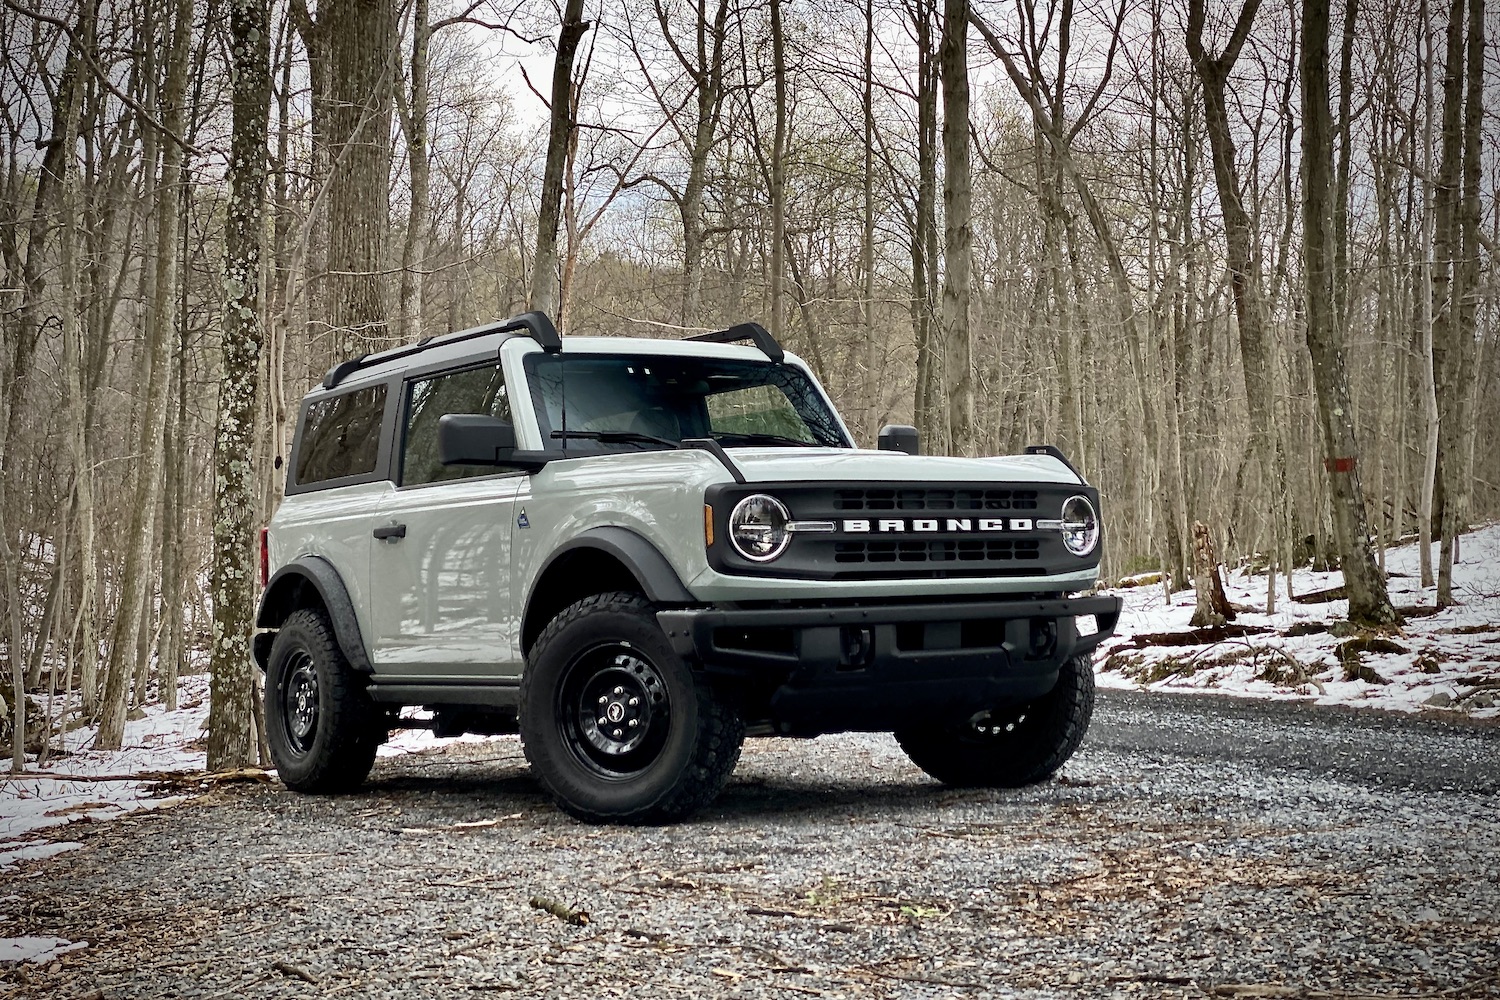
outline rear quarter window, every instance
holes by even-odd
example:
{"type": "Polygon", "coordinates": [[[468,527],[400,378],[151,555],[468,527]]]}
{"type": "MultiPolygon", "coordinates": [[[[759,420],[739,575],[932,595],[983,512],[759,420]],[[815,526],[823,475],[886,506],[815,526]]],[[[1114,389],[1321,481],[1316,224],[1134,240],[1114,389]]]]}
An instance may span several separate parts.
{"type": "Polygon", "coordinates": [[[373,473],[377,466],[387,387],[384,382],[337,395],[318,399],[306,406],[301,430],[294,478],[297,485],[304,487],[324,482],[373,473]]]}

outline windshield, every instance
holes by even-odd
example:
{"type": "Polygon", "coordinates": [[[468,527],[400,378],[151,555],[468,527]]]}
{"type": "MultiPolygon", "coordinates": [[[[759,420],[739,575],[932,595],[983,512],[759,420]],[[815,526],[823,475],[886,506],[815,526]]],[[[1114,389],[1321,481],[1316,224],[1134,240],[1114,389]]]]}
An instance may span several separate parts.
{"type": "Polygon", "coordinates": [[[684,439],[711,437],[725,446],[851,447],[831,409],[806,373],[793,365],[693,357],[654,355],[582,355],[530,354],[524,363],[544,446],[588,453],[670,448],[684,439]]]}

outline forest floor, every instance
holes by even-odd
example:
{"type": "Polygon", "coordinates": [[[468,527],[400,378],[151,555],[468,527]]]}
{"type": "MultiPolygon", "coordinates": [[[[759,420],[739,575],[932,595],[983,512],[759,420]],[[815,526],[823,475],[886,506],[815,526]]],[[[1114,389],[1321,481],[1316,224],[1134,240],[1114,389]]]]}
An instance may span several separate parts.
{"type": "MultiPolygon", "coordinates": [[[[1338,574],[1299,573],[1292,583],[1297,600],[1280,595],[1277,614],[1264,616],[1265,578],[1231,574],[1225,581],[1231,601],[1243,608],[1230,630],[1210,634],[1188,627],[1194,603],[1192,591],[1175,593],[1169,603],[1157,585],[1118,589],[1127,601],[1120,632],[1103,646],[1096,668],[1101,688],[1138,689],[1101,692],[1101,711],[1082,753],[1046,788],[1014,793],[959,793],[939,789],[909,765],[887,737],[847,736],[813,741],[752,741],[733,785],[714,815],[736,817],[716,849],[698,857],[698,868],[722,874],[765,870],[761,863],[729,859],[731,842],[753,845],[760,833],[756,815],[765,810],[778,822],[794,817],[809,829],[806,837],[773,830],[766,836],[803,859],[793,867],[810,881],[804,896],[756,905],[742,915],[757,907],[786,915],[768,918],[796,928],[818,916],[817,937],[847,933],[823,927],[848,924],[849,906],[821,907],[818,898],[861,897],[882,933],[915,933],[925,926],[943,925],[967,934],[992,893],[1000,893],[1006,907],[1046,908],[1053,879],[1060,877],[1086,895],[1067,900],[1075,915],[1057,926],[1085,929],[1098,940],[1112,939],[1104,903],[1115,896],[1096,885],[1101,873],[1122,876],[1120,857],[1137,857],[1152,844],[1196,857],[1186,846],[1206,816],[1211,837],[1230,837],[1209,853],[1232,872],[1261,850],[1233,831],[1263,809],[1284,813],[1305,803],[1329,830],[1365,830],[1365,820],[1347,816],[1324,799],[1363,801],[1374,794],[1376,809],[1400,813],[1396,826],[1428,821],[1454,824],[1446,834],[1435,827],[1432,836],[1444,842],[1429,849],[1435,858],[1469,850],[1482,827],[1490,856],[1428,866],[1429,847],[1414,849],[1420,872],[1441,876],[1440,883],[1421,888],[1438,894],[1423,913],[1461,905],[1461,871],[1500,871],[1500,828],[1494,821],[1494,798],[1500,781],[1500,726],[1495,725],[1500,695],[1500,526],[1489,526],[1465,537],[1455,577],[1460,606],[1436,612],[1434,590],[1418,588],[1415,546],[1390,550],[1387,562],[1393,599],[1410,616],[1402,628],[1383,635],[1360,634],[1344,627],[1345,603],[1330,592],[1342,582],[1338,574]],[[885,853],[884,834],[954,851],[951,841],[986,849],[984,864],[1002,862],[1010,872],[1016,843],[1042,842],[1058,824],[1070,830],[1081,822],[1071,854],[1038,867],[1026,895],[991,883],[965,885],[974,902],[942,896],[942,905],[927,902],[918,859],[891,858],[882,896],[867,887],[852,895],[846,884],[855,853],[878,859],[885,853]],[[1173,776],[1185,766],[1189,783],[1200,782],[1186,798],[1138,801],[1160,767],[1173,776]],[[1422,821],[1429,797],[1414,805],[1403,802],[1399,789],[1422,767],[1439,811],[1422,821]],[[1241,770],[1237,758],[1230,761],[1226,788],[1213,784],[1224,754],[1256,753],[1256,746],[1265,749],[1259,776],[1241,770]],[[1188,722],[1190,743],[1173,753],[1155,742],[1164,738],[1158,729],[1188,722]],[[1321,732],[1326,726],[1361,733],[1358,739],[1323,748],[1303,731],[1321,732]],[[1090,811],[1102,800],[1131,818],[1116,831],[1090,811]],[[838,829],[825,848],[814,832],[818,815],[838,829]],[[1332,791],[1322,786],[1319,772],[1326,767],[1345,770],[1332,791]],[[1355,713],[1314,705],[1390,709],[1398,712],[1355,713]],[[1226,719],[1238,720],[1239,735],[1225,736],[1226,719]],[[1184,699],[1159,695],[1188,691],[1200,697],[1184,699]],[[1209,749],[1190,742],[1200,737],[1217,741],[1209,749]],[[863,788],[875,799],[866,809],[863,788]],[[1469,808],[1474,802],[1485,803],[1474,815],[1469,808]],[[1458,793],[1457,806],[1443,797],[1458,793]],[[1436,733],[1459,734],[1437,740],[1436,733]],[[1402,750],[1392,756],[1388,743],[1402,750]]],[[[177,823],[196,824],[204,813],[200,807],[224,806],[238,815],[250,809],[250,825],[277,829],[282,810],[317,816],[334,826],[351,823],[378,828],[390,802],[422,802],[422,809],[438,809],[442,815],[418,818],[397,829],[399,842],[426,830],[468,841],[528,829],[531,843],[560,845],[568,866],[590,867],[589,852],[610,836],[553,816],[527,775],[515,738],[438,740],[421,730],[401,731],[381,752],[369,803],[361,796],[339,802],[360,804],[351,811],[328,800],[307,800],[289,795],[258,771],[236,776],[242,784],[200,780],[204,763],[203,727],[207,712],[207,681],[202,675],[183,678],[177,711],[170,713],[149,704],[127,726],[124,751],[109,753],[92,750],[89,728],[69,733],[65,752],[22,776],[0,776],[0,999],[8,984],[28,983],[44,969],[96,967],[99,946],[129,937],[139,899],[108,920],[81,894],[71,906],[50,909],[31,892],[13,892],[10,886],[43,888],[59,878],[68,883],[79,866],[113,879],[95,857],[102,846],[130,840],[140,830],[172,830],[177,823]],[[97,822],[184,804],[157,818],[140,816],[102,826],[97,822]],[[507,811],[504,816],[482,805],[493,798],[507,811]]],[[[681,875],[686,862],[665,850],[672,840],[671,831],[631,831],[623,839],[657,860],[662,880],[685,879],[733,896],[742,890],[717,885],[723,879],[694,879],[681,875]]],[[[883,972],[866,970],[855,977],[867,989],[878,983],[907,983],[895,993],[917,995],[952,978],[923,965],[922,973],[908,956],[883,972]]],[[[1190,976],[1122,965],[1110,974],[1113,991],[1142,988],[1141,983],[1200,986],[1214,978],[1201,963],[1190,976]]],[[[1165,884],[1152,875],[1133,888],[1160,902],[1176,898],[1180,906],[1204,896],[1182,896],[1183,886],[1218,884],[1204,873],[1199,882],[1173,882],[1178,876],[1158,867],[1165,884]]],[[[156,848],[168,866],[196,857],[196,835],[173,834],[156,848]]],[[[650,925],[615,930],[614,945],[660,949],[664,939],[650,925]]],[[[707,970],[705,982],[728,988],[766,973],[740,971],[732,964],[707,970]]],[[[305,852],[284,844],[297,872],[310,867],[301,860],[350,856],[352,848],[326,851],[311,841],[305,852]]],[[[598,884],[569,878],[556,892],[569,903],[588,898],[585,890],[598,884]]],[[[166,995],[155,987],[177,996],[191,993],[138,983],[120,995],[166,995]]],[[[973,971],[988,968],[989,959],[971,949],[958,968],[973,971]]],[[[625,867],[614,870],[603,864],[611,891],[633,879],[625,867]]],[[[522,980],[502,977],[479,989],[522,989],[522,980]]],[[[1005,979],[1018,989],[1028,981],[1039,990],[1047,978],[1035,967],[1033,978],[1005,979]]],[[[808,964],[807,954],[800,959],[760,963],[794,970],[808,964]]],[[[691,925],[691,905],[671,911],[678,926],[691,925]]],[[[1396,835],[1381,826],[1374,841],[1395,849],[1396,835]]],[[[550,853],[545,860],[532,856],[544,873],[559,862],[550,853]]],[[[1298,946],[1279,929],[1266,940],[1281,940],[1294,951],[1298,946]]],[[[1470,980],[1451,977],[1437,979],[1445,990],[1470,980]]],[[[567,966],[565,949],[542,963],[567,966]]],[[[1015,941],[1008,941],[999,953],[1015,961],[1015,941]]],[[[1022,937],[1035,913],[1020,913],[1022,937]]],[[[228,872],[209,880],[226,889],[228,872]]],[[[23,987],[17,995],[50,995],[23,987]]],[[[230,866],[252,864],[256,860],[239,857],[230,866]]],[[[1327,977],[1302,978],[1298,982],[1328,982],[1327,977]]],[[[1250,933],[1253,941],[1269,932],[1258,928],[1250,933]]],[[[278,906],[308,907],[279,898],[278,906]]],[[[64,975],[71,988],[81,982],[76,976],[64,975]]],[[[1081,973],[1097,983],[1086,962],[1081,973]]],[[[1317,858],[1333,858],[1338,851],[1322,851],[1317,858]]],[[[1250,900],[1230,894],[1238,906],[1250,900]]],[[[211,837],[230,837],[226,827],[211,837]]],[[[742,963],[756,951],[738,953],[742,963]]],[[[252,906],[243,899],[230,908],[252,906]]],[[[1484,964],[1468,965],[1466,975],[1484,964]]],[[[687,827],[690,840],[699,827],[687,827]]],[[[1330,909],[1318,902],[1315,913],[1330,909]]],[[[455,949],[443,943],[443,955],[455,949]]],[[[536,913],[525,924],[543,919],[536,913]]],[[[645,896],[666,898],[653,890],[645,896]]],[[[1328,912],[1341,912],[1342,902],[1328,912]]]]}
{"type": "Polygon", "coordinates": [[[184,806],[68,828],[78,848],[52,859],[19,862],[0,884],[0,935],[18,949],[41,941],[52,949],[41,961],[0,964],[0,1000],[25,998],[552,997],[1217,997],[1346,1000],[1500,997],[1500,725],[1264,700],[1103,690],[1086,744],[1055,780],[1022,790],[949,790],[922,776],[888,736],[854,734],[807,740],[752,740],[726,793],[693,821],[674,827],[602,828],[578,824],[555,809],[531,776],[515,737],[451,744],[380,759],[365,788],[341,797],[298,796],[273,783],[222,786],[184,806]]]}
{"type": "Polygon", "coordinates": [[[1225,628],[1194,630],[1189,623],[1197,600],[1194,590],[1175,592],[1168,601],[1158,583],[1114,589],[1126,600],[1118,634],[1103,644],[1095,665],[1099,686],[1227,694],[1408,711],[1455,712],[1478,718],[1500,717],[1500,524],[1489,524],[1462,537],[1454,574],[1455,606],[1438,611],[1435,587],[1420,587],[1418,544],[1390,548],[1385,555],[1389,595],[1406,619],[1402,627],[1374,633],[1349,627],[1340,572],[1296,571],[1290,600],[1284,577],[1279,577],[1275,614],[1266,615],[1267,577],[1238,571],[1226,574],[1224,590],[1239,613],[1225,628]]]}

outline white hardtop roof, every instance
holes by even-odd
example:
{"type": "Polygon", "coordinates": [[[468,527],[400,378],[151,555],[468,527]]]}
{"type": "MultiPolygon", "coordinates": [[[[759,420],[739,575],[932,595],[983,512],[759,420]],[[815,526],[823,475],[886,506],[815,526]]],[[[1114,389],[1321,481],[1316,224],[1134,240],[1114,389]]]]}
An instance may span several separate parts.
{"type": "MultiPolygon", "coordinates": [[[[439,335],[431,345],[411,354],[411,345],[404,345],[370,356],[363,366],[343,379],[332,389],[325,390],[321,382],[312,389],[309,395],[343,391],[387,379],[401,371],[449,364],[489,354],[495,357],[502,343],[509,350],[527,354],[543,352],[543,347],[531,337],[513,332],[496,332],[477,336],[439,335]],[[383,354],[391,354],[389,359],[382,359],[383,354]]],[[[727,359],[764,362],[769,359],[759,348],[749,344],[726,344],[679,339],[614,336],[563,336],[561,340],[563,355],[604,354],[632,354],[727,359]]],[[[806,368],[801,359],[791,352],[785,352],[785,361],[806,368]]]]}

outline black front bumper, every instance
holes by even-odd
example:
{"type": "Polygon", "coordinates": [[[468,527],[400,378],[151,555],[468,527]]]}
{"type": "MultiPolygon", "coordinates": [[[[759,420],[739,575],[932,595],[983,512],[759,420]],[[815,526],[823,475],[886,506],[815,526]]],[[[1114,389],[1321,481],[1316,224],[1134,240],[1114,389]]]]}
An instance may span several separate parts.
{"type": "Polygon", "coordinates": [[[764,715],[779,731],[798,733],[895,729],[928,720],[950,719],[1044,694],[1055,685],[1060,665],[1072,657],[1089,653],[1115,630],[1122,604],[1119,598],[1102,596],[1071,599],[1021,600],[991,599],[948,604],[871,604],[866,606],[719,608],[660,611],[657,619],[678,653],[743,694],[750,716],[764,715]],[[1093,615],[1098,628],[1090,635],[1079,635],[1077,617],[1093,615]]]}

